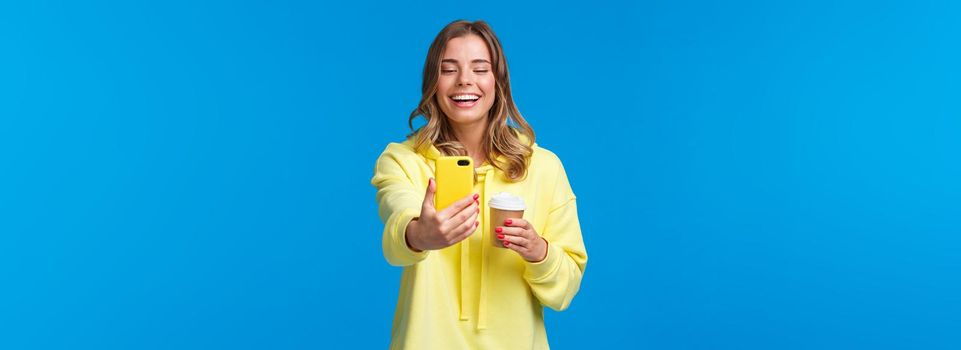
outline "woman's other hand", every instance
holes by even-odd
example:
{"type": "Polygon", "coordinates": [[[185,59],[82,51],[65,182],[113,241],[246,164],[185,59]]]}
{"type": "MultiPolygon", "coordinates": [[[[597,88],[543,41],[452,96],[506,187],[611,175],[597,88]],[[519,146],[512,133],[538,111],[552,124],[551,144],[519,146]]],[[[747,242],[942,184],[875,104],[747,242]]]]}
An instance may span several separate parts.
{"type": "Polygon", "coordinates": [[[546,258],[548,245],[545,239],[538,235],[530,223],[523,219],[515,218],[505,220],[502,226],[495,228],[495,233],[504,246],[513,250],[519,254],[526,260],[530,262],[538,262],[542,261],[546,258]]]}

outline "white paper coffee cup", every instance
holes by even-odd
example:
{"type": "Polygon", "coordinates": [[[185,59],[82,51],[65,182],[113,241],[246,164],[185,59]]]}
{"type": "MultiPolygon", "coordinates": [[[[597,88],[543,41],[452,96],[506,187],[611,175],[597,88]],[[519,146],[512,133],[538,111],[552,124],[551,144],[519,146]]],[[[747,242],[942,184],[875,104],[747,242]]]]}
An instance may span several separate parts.
{"type": "Polygon", "coordinates": [[[508,219],[517,218],[523,218],[523,214],[526,207],[522,198],[505,192],[501,192],[493,196],[488,202],[491,216],[489,225],[490,229],[491,242],[496,247],[505,248],[501,240],[497,239],[496,227],[504,227],[504,221],[508,219]]]}

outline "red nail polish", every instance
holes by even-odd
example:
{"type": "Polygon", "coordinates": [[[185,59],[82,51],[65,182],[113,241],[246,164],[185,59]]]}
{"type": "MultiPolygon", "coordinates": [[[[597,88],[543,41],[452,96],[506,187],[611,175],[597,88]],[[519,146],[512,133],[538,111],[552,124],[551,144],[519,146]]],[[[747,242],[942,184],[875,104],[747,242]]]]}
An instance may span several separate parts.
{"type": "Polygon", "coordinates": [[[474,200],[476,201],[479,197],[479,195],[478,194],[474,194],[473,197],[474,200]]]}
{"type": "Polygon", "coordinates": [[[508,241],[504,241],[504,246],[509,246],[510,244],[510,242],[508,241]]]}
{"type": "Polygon", "coordinates": [[[497,238],[502,239],[504,238],[504,235],[503,234],[499,234],[498,233],[497,238]]]}
{"type": "Polygon", "coordinates": [[[477,227],[479,225],[479,221],[475,221],[475,223],[474,227],[477,227]]]}
{"type": "Polygon", "coordinates": [[[501,227],[497,227],[495,230],[495,232],[500,233],[502,232],[502,228],[501,227]]]}
{"type": "Polygon", "coordinates": [[[512,224],[512,220],[511,219],[507,219],[506,221],[505,219],[505,223],[506,225],[510,225],[512,224]]]}

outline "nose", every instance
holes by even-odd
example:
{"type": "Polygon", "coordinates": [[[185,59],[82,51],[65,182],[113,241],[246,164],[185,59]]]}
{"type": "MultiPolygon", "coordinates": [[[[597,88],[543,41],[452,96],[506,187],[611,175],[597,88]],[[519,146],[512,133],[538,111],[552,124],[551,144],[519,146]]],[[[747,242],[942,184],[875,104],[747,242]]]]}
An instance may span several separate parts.
{"type": "Polygon", "coordinates": [[[468,74],[466,70],[461,70],[461,72],[458,76],[457,85],[460,86],[471,86],[472,84],[472,79],[469,73],[468,74]]]}

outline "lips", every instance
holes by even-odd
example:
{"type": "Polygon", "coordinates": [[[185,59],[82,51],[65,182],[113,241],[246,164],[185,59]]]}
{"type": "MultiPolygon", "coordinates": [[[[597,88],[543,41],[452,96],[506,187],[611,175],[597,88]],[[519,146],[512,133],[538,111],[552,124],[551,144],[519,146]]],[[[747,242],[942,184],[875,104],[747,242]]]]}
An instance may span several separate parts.
{"type": "Polygon", "coordinates": [[[475,94],[471,93],[467,93],[463,94],[456,94],[449,97],[455,106],[462,108],[470,108],[476,105],[478,100],[480,99],[480,95],[475,94]]]}

